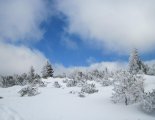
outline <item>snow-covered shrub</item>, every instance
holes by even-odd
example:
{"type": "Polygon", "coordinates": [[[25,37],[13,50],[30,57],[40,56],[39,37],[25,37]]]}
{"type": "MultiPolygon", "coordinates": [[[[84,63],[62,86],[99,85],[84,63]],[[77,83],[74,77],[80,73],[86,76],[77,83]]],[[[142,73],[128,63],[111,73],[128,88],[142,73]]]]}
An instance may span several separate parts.
{"type": "Polygon", "coordinates": [[[68,81],[68,79],[65,79],[64,81],[63,79],[63,83],[67,83],[68,81]]]}
{"type": "Polygon", "coordinates": [[[19,93],[21,97],[26,95],[29,96],[34,96],[38,94],[39,94],[38,89],[37,87],[28,86],[28,87],[23,88],[17,93],[19,93]]]}
{"type": "Polygon", "coordinates": [[[92,69],[88,70],[90,69],[86,70],[76,70],[69,74],[68,77],[68,78],[73,79],[78,81],[85,80],[93,80],[99,82],[101,82],[104,78],[106,80],[110,78],[112,76],[112,72],[108,71],[108,69],[106,68],[102,70],[94,69],[92,69]]]}
{"type": "Polygon", "coordinates": [[[106,80],[105,79],[102,83],[103,86],[107,86],[111,85],[110,81],[106,80]]]}
{"type": "Polygon", "coordinates": [[[128,73],[130,72],[124,71],[119,71],[121,72],[117,72],[117,74],[115,76],[114,83],[114,87],[112,95],[112,101],[115,103],[122,102],[126,104],[126,105],[138,102],[142,100],[143,93],[144,91],[143,82],[144,80],[142,76],[135,75],[128,73]]]}
{"type": "Polygon", "coordinates": [[[68,93],[72,94],[76,94],[78,92],[73,90],[72,90],[68,93]]]}
{"type": "Polygon", "coordinates": [[[85,96],[84,92],[79,92],[78,95],[80,97],[85,97],[85,96]]]}
{"type": "Polygon", "coordinates": [[[96,69],[90,72],[92,79],[93,80],[100,81],[104,78],[106,74],[105,75],[105,71],[100,71],[96,69]]]}
{"type": "Polygon", "coordinates": [[[68,78],[75,80],[81,80],[85,79],[86,75],[85,77],[85,73],[79,70],[74,70],[73,72],[68,75],[68,78]]]}
{"type": "Polygon", "coordinates": [[[110,79],[103,79],[101,83],[103,87],[104,86],[108,86],[112,85],[112,80],[110,79]]]}
{"type": "Polygon", "coordinates": [[[155,110],[155,88],[153,91],[148,93],[144,93],[143,98],[142,105],[143,109],[147,112],[151,112],[151,111],[155,110]]]}
{"type": "Polygon", "coordinates": [[[3,87],[3,79],[1,75],[0,78],[0,87],[3,87]]]}
{"type": "Polygon", "coordinates": [[[66,86],[69,87],[73,87],[77,85],[77,81],[75,80],[68,80],[66,86]]]}
{"type": "Polygon", "coordinates": [[[85,85],[81,88],[81,92],[91,94],[97,92],[98,92],[98,91],[95,86],[95,84],[87,84],[85,85]]]}
{"type": "Polygon", "coordinates": [[[81,80],[77,81],[77,87],[81,87],[85,85],[86,84],[87,84],[86,80],[81,80]]]}
{"type": "Polygon", "coordinates": [[[1,76],[0,83],[1,87],[5,87],[3,88],[10,87],[16,85],[16,81],[14,80],[13,76],[1,76]]]}
{"type": "Polygon", "coordinates": [[[0,76],[0,87],[4,87],[3,86],[2,80],[3,82],[2,76],[0,76]]]}
{"type": "Polygon", "coordinates": [[[28,83],[27,76],[25,73],[21,75],[16,75],[16,74],[12,76],[1,76],[0,79],[0,86],[3,87],[10,87],[16,85],[21,85],[22,86],[27,84],[28,83]]]}
{"type": "Polygon", "coordinates": [[[45,87],[46,87],[46,84],[39,78],[34,80],[33,81],[31,84],[32,86],[45,87]]]}
{"type": "Polygon", "coordinates": [[[15,74],[13,77],[13,78],[16,82],[16,85],[24,86],[24,85],[28,84],[29,80],[28,82],[28,75],[25,73],[21,74],[23,75],[19,75],[15,74]]]}
{"type": "Polygon", "coordinates": [[[54,83],[54,87],[59,88],[62,86],[57,82],[59,81],[55,81],[54,83]]]}

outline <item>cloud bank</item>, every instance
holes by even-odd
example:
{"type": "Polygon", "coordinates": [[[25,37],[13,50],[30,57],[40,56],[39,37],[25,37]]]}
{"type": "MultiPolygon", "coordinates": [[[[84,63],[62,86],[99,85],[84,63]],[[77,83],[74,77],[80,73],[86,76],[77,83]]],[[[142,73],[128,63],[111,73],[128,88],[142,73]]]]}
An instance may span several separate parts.
{"type": "Polygon", "coordinates": [[[93,42],[95,43],[102,48],[106,48],[106,49],[124,54],[128,53],[129,50],[135,47],[141,51],[139,52],[146,53],[154,50],[155,40],[155,6],[154,8],[155,1],[153,0],[145,1],[147,0],[90,0],[60,0],[57,2],[58,8],[58,10],[66,16],[67,16],[68,26],[67,31],[71,34],[77,34],[81,36],[85,41],[89,42],[93,42]]]}
{"type": "Polygon", "coordinates": [[[50,16],[52,15],[52,11],[51,6],[49,3],[51,1],[47,0],[1,0],[0,3],[0,75],[6,75],[20,73],[27,72],[30,68],[30,66],[34,66],[37,71],[35,72],[40,73],[41,68],[47,59],[40,51],[34,49],[30,49],[28,46],[24,46],[25,41],[30,43],[30,44],[35,41],[41,40],[43,37],[44,31],[41,26],[42,23],[47,21],[50,16]],[[16,42],[19,42],[20,40],[21,46],[15,46],[16,42]]]}
{"type": "Polygon", "coordinates": [[[50,7],[46,4],[48,4],[48,0],[1,0],[0,3],[0,41],[17,41],[34,40],[34,41],[42,39],[44,31],[41,27],[41,23],[44,21],[46,21],[49,15],[51,10],[49,10],[50,7]]]}
{"type": "Polygon", "coordinates": [[[118,70],[127,68],[128,64],[127,62],[119,62],[115,61],[111,62],[107,62],[103,61],[104,62],[97,63],[93,63],[88,66],[82,66],[66,67],[62,66],[64,65],[58,64],[54,64],[55,71],[54,74],[57,75],[63,75],[61,74],[66,73],[67,75],[73,72],[74,71],[78,70],[81,71],[86,72],[84,71],[89,71],[97,69],[98,70],[104,70],[106,68],[110,71],[116,71],[118,70]]]}
{"type": "Polygon", "coordinates": [[[26,47],[22,46],[15,46],[10,44],[6,44],[0,43],[0,75],[5,75],[20,74],[26,72],[28,72],[31,66],[35,66],[34,67],[37,73],[40,73],[41,71],[41,69],[45,63],[47,59],[46,58],[42,53],[34,49],[30,49],[26,47]]]}

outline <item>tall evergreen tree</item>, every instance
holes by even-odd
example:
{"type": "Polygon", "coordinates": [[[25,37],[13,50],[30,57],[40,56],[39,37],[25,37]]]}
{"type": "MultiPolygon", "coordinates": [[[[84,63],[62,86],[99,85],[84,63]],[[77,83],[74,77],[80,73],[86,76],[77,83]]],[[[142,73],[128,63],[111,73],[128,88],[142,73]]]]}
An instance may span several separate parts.
{"type": "Polygon", "coordinates": [[[35,77],[35,71],[33,67],[34,66],[31,66],[28,77],[29,77],[29,82],[32,83],[34,81],[35,77]]]}
{"type": "Polygon", "coordinates": [[[54,77],[53,76],[54,71],[51,64],[47,61],[44,67],[43,68],[42,73],[42,77],[46,79],[46,78],[50,77],[54,77]]]}
{"type": "Polygon", "coordinates": [[[135,74],[137,74],[139,72],[140,68],[140,59],[138,54],[138,50],[137,49],[133,49],[130,55],[129,60],[129,72],[135,74]]]}
{"type": "Polygon", "coordinates": [[[138,52],[139,51],[135,48],[134,48],[131,53],[129,59],[129,72],[133,74],[141,73],[145,73],[145,75],[148,71],[149,70],[147,65],[144,64],[142,60],[141,62],[138,52]]]}

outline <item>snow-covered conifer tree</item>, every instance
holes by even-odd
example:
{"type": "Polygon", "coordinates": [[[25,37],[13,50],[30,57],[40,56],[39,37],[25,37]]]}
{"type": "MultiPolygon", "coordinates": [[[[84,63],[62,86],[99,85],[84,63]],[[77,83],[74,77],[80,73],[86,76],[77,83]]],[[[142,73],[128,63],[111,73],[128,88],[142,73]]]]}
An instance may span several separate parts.
{"type": "Polygon", "coordinates": [[[139,55],[138,54],[138,50],[137,49],[133,49],[130,55],[129,62],[129,72],[133,74],[141,73],[145,73],[145,75],[148,71],[148,66],[143,63],[140,59],[139,55]]]}
{"type": "Polygon", "coordinates": [[[54,72],[51,64],[47,61],[45,65],[42,70],[42,77],[44,78],[53,77],[53,72],[54,72]]]}
{"type": "Polygon", "coordinates": [[[139,72],[140,68],[140,59],[138,54],[138,50],[137,49],[133,49],[130,55],[129,62],[129,72],[135,74],[137,74],[139,72]]]}
{"type": "Polygon", "coordinates": [[[35,77],[35,71],[33,67],[34,66],[31,66],[28,77],[30,83],[32,83],[34,81],[35,77]]]}
{"type": "Polygon", "coordinates": [[[144,80],[142,76],[138,76],[133,74],[128,73],[130,72],[125,71],[121,71],[117,73],[114,79],[114,87],[112,96],[112,100],[114,103],[123,102],[127,105],[130,104],[135,103],[141,100],[141,99],[143,95],[144,90],[143,86],[143,82],[144,80]]]}

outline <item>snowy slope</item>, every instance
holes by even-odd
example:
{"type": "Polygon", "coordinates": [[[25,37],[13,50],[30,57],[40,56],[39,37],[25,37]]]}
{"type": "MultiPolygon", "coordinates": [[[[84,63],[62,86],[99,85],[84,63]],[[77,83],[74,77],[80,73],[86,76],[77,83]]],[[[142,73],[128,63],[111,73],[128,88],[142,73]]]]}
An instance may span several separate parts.
{"type": "MultiPolygon", "coordinates": [[[[88,95],[84,98],[80,98],[77,94],[72,94],[68,93],[72,90],[76,91],[80,91],[78,87],[75,87],[67,88],[63,82],[62,84],[62,79],[54,78],[50,78],[52,79],[44,80],[49,82],[48,86],[44,88],[39,88],[40,94],[36,96],[32,97],[20,97],[18,93],[17,93],[21,88],[21,86],[16,86],[8,88],[0,88],[0,96],[5,97],[2,99],[0,99],[0,120],[155,120],[155,113],[151,114],[147,114],[142,111],[139,104],[137,104],[126,106],[122,104],[113,104],[110,99],[112,91],[112,87],[102,87],[98,84],[96,83],[97,87],[99,90],[99,92],[94,94],[88,95]],[[53,86],[53,82],[55,81],[59,81],[63,87],[61,88],[54,88],[53,86]]],[[[155,88],[155,77],[150,76],[146,76],[144,77],[148,80],[145,81],[145,86],[147,90],[152,90],[150,89],[155,88]]]]}
{"type": "Polygon", "coordinates": [[[154,90],[155,88],[155,76],[150,76],[146,75],[144,76],[145,80],[144,87],[145,85],[145,91],[147,91],[151,92],[153,88],[154,90]]]}

